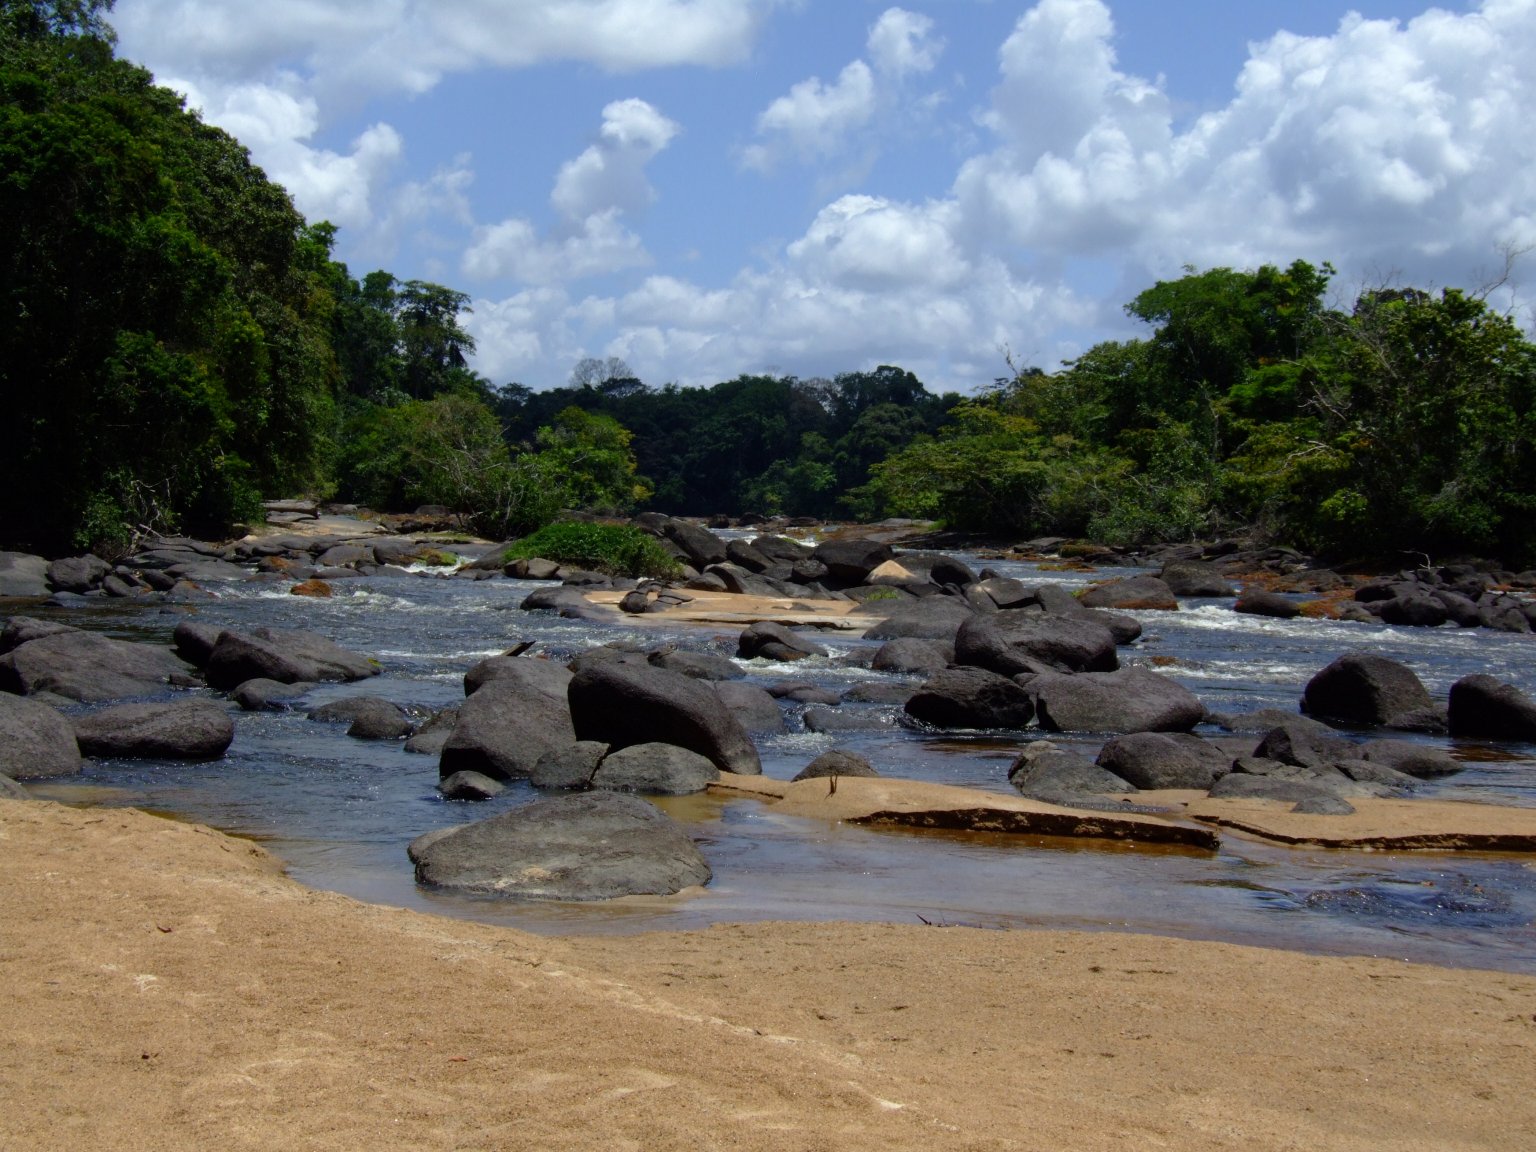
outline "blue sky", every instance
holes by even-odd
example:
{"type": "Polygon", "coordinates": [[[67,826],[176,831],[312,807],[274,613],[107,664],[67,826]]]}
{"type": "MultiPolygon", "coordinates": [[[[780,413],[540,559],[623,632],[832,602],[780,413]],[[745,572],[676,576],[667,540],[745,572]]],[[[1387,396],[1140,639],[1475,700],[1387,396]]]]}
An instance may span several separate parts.
{"type": "MultiPolygon", "coordinates": [[[[477,369],[495,383],[559,386],[582,356],[622,356],[647,383],[705,384],[759,370],[813,377],[896,362],[938,389],[971,390],[1003,372],[1005,357],[1050,368],[1098,340],[1136,334],[1121,306],[1141,289],[1185,267],[1331,260],[1340,302],[1379,282],[1477,286],[1501,266],[1501,249],[1536,243],[1536,0],[1358,0],[1035,0],[384,0],[116,0],[119,48],[243,141],[310,219],[339,224],[338,254],[358,276],[377,267],[469,292],[477,369]]],[[[1494,298],[1529,321],[1518,287],[1494,298]]]]}

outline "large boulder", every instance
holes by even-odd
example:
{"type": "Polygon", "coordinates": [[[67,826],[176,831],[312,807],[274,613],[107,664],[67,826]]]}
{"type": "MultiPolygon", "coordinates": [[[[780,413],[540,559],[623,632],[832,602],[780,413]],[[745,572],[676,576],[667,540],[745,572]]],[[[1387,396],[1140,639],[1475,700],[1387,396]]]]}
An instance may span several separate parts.
{"type": "Polygon", "coordinates": [[[1307,768],[1317,768],[1359,756],[1359,747],[1324,725],[1300,716],[1288,718],[1268,731],[1253,750],[1253,756],[1307,768]]]}
{"type": "Polygon", "coordinates": [[[1139,667],[1112,672],[1038,676],[1026,686],[1034,698],[1040,727],[1050,731],[1088,731],[1120,733],[1151,731],[1174,732],[1189,731],[1204,718],[1204,709],[1197,697],[1177,682],[1139,667]]]}
{"type": "Polygon", "coordinates": [[[1165,583],[1175,596],[1188,597],[1230,597],[1236,594],[1233,587],[1218,567],[1209,561],[1193,560],[1180,560],[1166,563],[1158,577],[1165,583]]]}
{"type": "Polygon", "coordinates": [[[0,551],[0,597],[42,597],[48,595],[47,574],[48,562],[44,557],[18,552],[0,551]]]}
{"type": "Polygon", "coordinates": [[[447,777],[460,770],[472,770],[500,780],[529,777],[543,753],[573,744],[577,739],[567,698],[568,672],[564,678],[550,674],[550,669],[565,670],[548,662],[529,659],[509,663],[496,678],[486,681],[461,705],[451,734],[443,745],[439,760],[440,776],[447,777]]]}
{"type": "Polygon", "coordinates": [[[1233,605],[1233,611],[1243,614],[1255,615],[1278,619],[1293,619],[1301,615],[1301,605],[1281,594],[1261,589],[1252,589],[1244,592],[1233,605]]]}
{"type": "Polygon", "coordinates": [[[740,774],[760,774],[762,762],[745,729],[708,685],[666,669],[626,664],[603,664],[577,672],[569,687],[570,713],[577,739],[602,741],[617,749],[650,742],[673,744],[704,755],[719,769],[740,774]]]}
{"type": "Polygon", "coordinates": [[[420,837],[409,848],[418,883],[459,890],[537,900],[599,900],[631,895],[669,895],[709,881],[711,869],[683,828],[645,800],[618,792],[599,791],[542,799],[482,821],[420,837]]]}
{"type": "Polygon", "coordinates": [[[71,722],[50,705],[0,692],[0,774],[13,779],[43,778],[70,775],[80,771],[82,763],[71,722]]]}
{"type": "Polygon", "coordinates": [[[366,656],[347,650],[320,636],[309,632],[258,627],[246,633],[227,631],[221,633],[204,667],[209,685],[222,690],[230,690],[249,679],[264,678],[286,683],[332,681],[355,681],[380,674],[380,665],[366,656]]]}
{"type": "Polygon", "coordinates": [[[1082,797],[1129,793],[1137,790],[1130,782],[1076,752],[1062,748],[1048,741],[1040,740],[1029,744],[1014,762],[1009,771],[1009,781],[1023,795],[1049,803],[1072,805],[1082,797]]]}
{"type": "Polygon", "coordinates": [[[667,518],[660,527],[663,536],[677,546],[686,556],[694,568],[701,571],[710,565],[725,562],[727,558],[727,550],[725,542],[708,530],[683,520],[667,518]]]}
{"type": "Polygon", "coordinates": [[[871,665],[872,669],[885,672],[930,674],[941,671],[953,662],[954,655],[953,648],[941,642],[914,638],[899,638],[885,642],[875,653],[871,665]]]}
{"type": "Polygon", "coordinates": [[[471,696],[488,683],[501,679],[510,679],[526,685],[535,685],[547,695],[563,697],[573,675],[570,669],[555,662],[534,657],[514,656],[497,656],[480,661],[464,675],[465,696],[471,696]]]}
{"type": "MultiPolygon", "coordinates": [[[[1384,739],[1368,741],[1357,747],[1357,754],[1364,761],[1419,780],[1443,777],[1456,774],[1463,770],[1464,765],[1442,748],[1408,741],[1384,739]]],[[[1352,770],[1349,775],[1359,778],[1352,770]]]]}
{"type": "Polygon", "coordinates": [[[14,616],[7,620],[3,629],[0,629],[0,654],[8,653],[21,645],[45,636],[79,632],[77,628],[55,621],[41,620],[26,616],[14,616]]]}
{"type": "Polygon", "coordinates": [[[530,776],[530,783],[539,788],[574,790],[586,790],[590,788],[594,774],[608,753],[608,744],[592,741],[578,741],[572,744],[546,752],[540,756],[530,776]]]}
{"type": "Polygon", "coordinates": [[[191,760],[195,761],[217,759],[225,753],[234,737],[234,723],[224,708],[204,699],[162,703],[135,703],[120,705],[78,718],[75,722],[75,735],[80,751],[89,756],[191,760]]]}
{"type": "Polygon", "coordinates": [[[309,719],[317,721],[349,724],[348,735],[357,739],[386,740],[402,739],[412,733],[413,725],[408,715],[397,703],[375,696],[356,696],[330,702],[310,710],[309,719]]]}
{"type": "Polygon", "coordinates": [[[1230,761],[1219,749],[1191,735],[1144,731],[1115,736],[1104,745],[1096,761],[1097,766],[1143,790],[1174,789],[1207,790],[1230,770],[1230,761]]]}
{"type": "Polygon", "coordinates": [[[75,700],[93,702],[150,695],[164,690],[167,684],[184,679],[191,669],[167,648],[146,643],[131,643],[80,630],[43,636],[25,643],[0,658],[0,689],[28,696],[45,692],[75,700]]]}
{"type": "Polygon", "coordinates": [[[1501,682],[1491,675],[1473,674],[1462,678],[1452,685],[1449,695],[1448,720],[1450,735],[1458,737],[1528,741],[1536,741],[1536,701],[1511,684],[1501,682]]]}
{"type": "Polygon", "coordinates": [[[1159,610],[1177,610],[1178,604],[1173,592],[1163,580],[1153,576],[1136,576],[1111,581],[1089,588],[1079,599],[1084,607],[1124,610],[1150,609],[1159,610]]]}
{"type": "Polygon", "coordinates": [[[814,656],[827,656],[826,648],[810,638],[795,632],[781,624],[770,622],[756,622],[742,632],[738,642],[738,657],[742,659],[762,658],[777,661],[792,661],[814,656]]]}
{"type": "Polygon", "coordinates": [[[181,620],[173,631],[173,648],[177,655],[199,668],[205,667],[224,630],[217,626],[206,624],[193,620],[181,620]]]}
{"type": "Polygon", "coordinates": [[[719,777],[719,770],[709,760],[695,752],[673,745],[648,742],[613,751],[604,757],[590,778],[590,788],[597,789],[666,795],[686,795],[703,791],[719,777]]]}
{"type": "Polygon", "coordinates": [[[85,593],[99,587],[104,579],[112,570],[111,566],[98,557],[88,554],[83,556],[57,559],[48,565],[47,580],[50,590],[62,592],[85,593]]]}
{"type": "Polygon", "coordinates": [[[1011,679],[984,669],[958,667],[937,672],[905,703],[905,712],[916,719],[940,728],[1025,728],[1033,718],[1034,708],[1028,693],[1011,679]]]}
{"type": "Polygon", "coordinates": [[[1401,663],[1373,654],[1351,653],[1340,657],[1313,676],[1304,689],[1301,708],[1309,715],[1352,725],[1416,728],[1428,726],[1427,719],[1434,715],[1433,701],[1414,671],[1401,663]]]}
{"type": "Polygon", "coordinates": [[[646,658],[651,665],[677,672],[695,679],[707,681],[730,681],[742,679],[746,672],[733,661],[716,653],[688,651],[672,649],[663,649],[649,654],[646,658]]]}
{"type": "Polygon", "coordinates": [[[777,701],[767,690],[758,685],[733,680],[714,682],[711,686],[724,705],[748,732],[777,733],[785,730],[784,714],[777,701]]]}
{"type": "Polygon", "coordinates": [[[824,541],[813,550],[811,558],[827,567],[827,581],[842,587],[863,584],[871,573],[882,564],[894,558],[894,553],[889,545],[879,541],[860,537],[849,537],[824,541]]]}
{"type": "Polygon", "coordinates": [[[241,683],[229,696],[243,711],[286,711],[292,706],[292,702],[312,690],[314,686],[306,683],[288,684],[262,678],[258,678],[241,683]]]}
{"type": "MultiPolygon", "coordinates": [[[[969,604],[961,598],[944,595],[935,595],[912,601],[889,601],[894,607],[885,619],[868,629],[864,634],[866,639],[883,640],[906,638],[927,639],[953,643],[960,626],[976,614],[969,604]]],[[[865,605],[870,609],[878,608],[882,602],[875,601],[865,605]]]]}
{"type": "Polygon", "coordinates": [[[808,779],[838,777],[877,777],[879,773],[865,756],[856,752],[834,749],[819,755],[791,779],[793,783],[808,779]]]}
{"type": "Polygon", "coordinates": [[[1075,615],[1054,615],[1021,610],[1003,610],[995,613],[971,615],[961,625],[955,637],[956,662],[1009,676],[1044,671],[1081,672],[1109,672],[1119,667],[1114,636],[1103,624],[1075,615]]]}

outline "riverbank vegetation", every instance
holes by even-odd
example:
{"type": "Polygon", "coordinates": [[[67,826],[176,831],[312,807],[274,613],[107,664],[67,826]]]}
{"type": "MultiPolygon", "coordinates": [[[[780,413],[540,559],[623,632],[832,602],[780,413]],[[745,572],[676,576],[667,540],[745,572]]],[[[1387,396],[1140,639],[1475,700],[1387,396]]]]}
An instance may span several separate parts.
{"type": "Polygon", "coordinates": [[[841,518],[928,517],[959,529],[1009,536],[1072,535],[1127,545],[1244,532],[1339,556],[1414,550],[1536,563],[1536,350],[1513,318],[1490,307],[1483,292],[1381,285],[1339,302],[1328,264],[1199,269],[1149,287],[1126,306],[1146,335],[1097,345],[1053,371],[1016,366],[971,396],[932,393],[913,373],[891,364],[814,379],[746,374],[710,387],[648,386],[619,359],[583,359],[566,385],[542,391],[476,374],[464,292],[375,270],[359,278],[332,257],[335,228],[306,221],[230,135],[206,125],[144,70],[114,57],[104,0],[0,0],[0,376],[9,412],[0,432],[0,542],[54,554],[89,548],[111,555],[148,530],[216,535],[260,513],[260,499],[304,493],[392,510],[442,504],[487,536],[525,536],[572,507],[620,517],[638,510],[841,518]]]}

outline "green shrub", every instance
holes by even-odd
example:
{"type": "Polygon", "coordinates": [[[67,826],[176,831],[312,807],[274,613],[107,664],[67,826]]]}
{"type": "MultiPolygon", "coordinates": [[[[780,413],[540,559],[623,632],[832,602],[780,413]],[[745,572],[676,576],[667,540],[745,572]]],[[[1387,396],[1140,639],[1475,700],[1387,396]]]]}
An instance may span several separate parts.
{"type": "Polygon", "coordinates": [[[546,526],[516,542],[506,550],[503,562],[539,557],[559,563],[614,575],[634,577],[673,578],[680,574],[679,562],[653,537],[632,525],[616,525],[574,521],[561,521],[546,526]]]}

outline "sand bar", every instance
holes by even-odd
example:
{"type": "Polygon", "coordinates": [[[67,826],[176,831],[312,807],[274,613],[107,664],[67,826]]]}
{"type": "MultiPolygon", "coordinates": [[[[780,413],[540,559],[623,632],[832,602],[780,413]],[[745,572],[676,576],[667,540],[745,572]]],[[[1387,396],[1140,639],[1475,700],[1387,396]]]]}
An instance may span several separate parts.
{"type": "Polygon", "coordinates": [[[554,939],[370,905],[298,886],[255,845],[129,810],[78,810],[41,802],[0,801],[0,1025],[0,1147],[36,1149],[855,1149],[1376,1149],[1413,1152],[1536,1148],[1536,978],[1135,936],[859,924],[766,924],[637,937],[554,939]]]}

